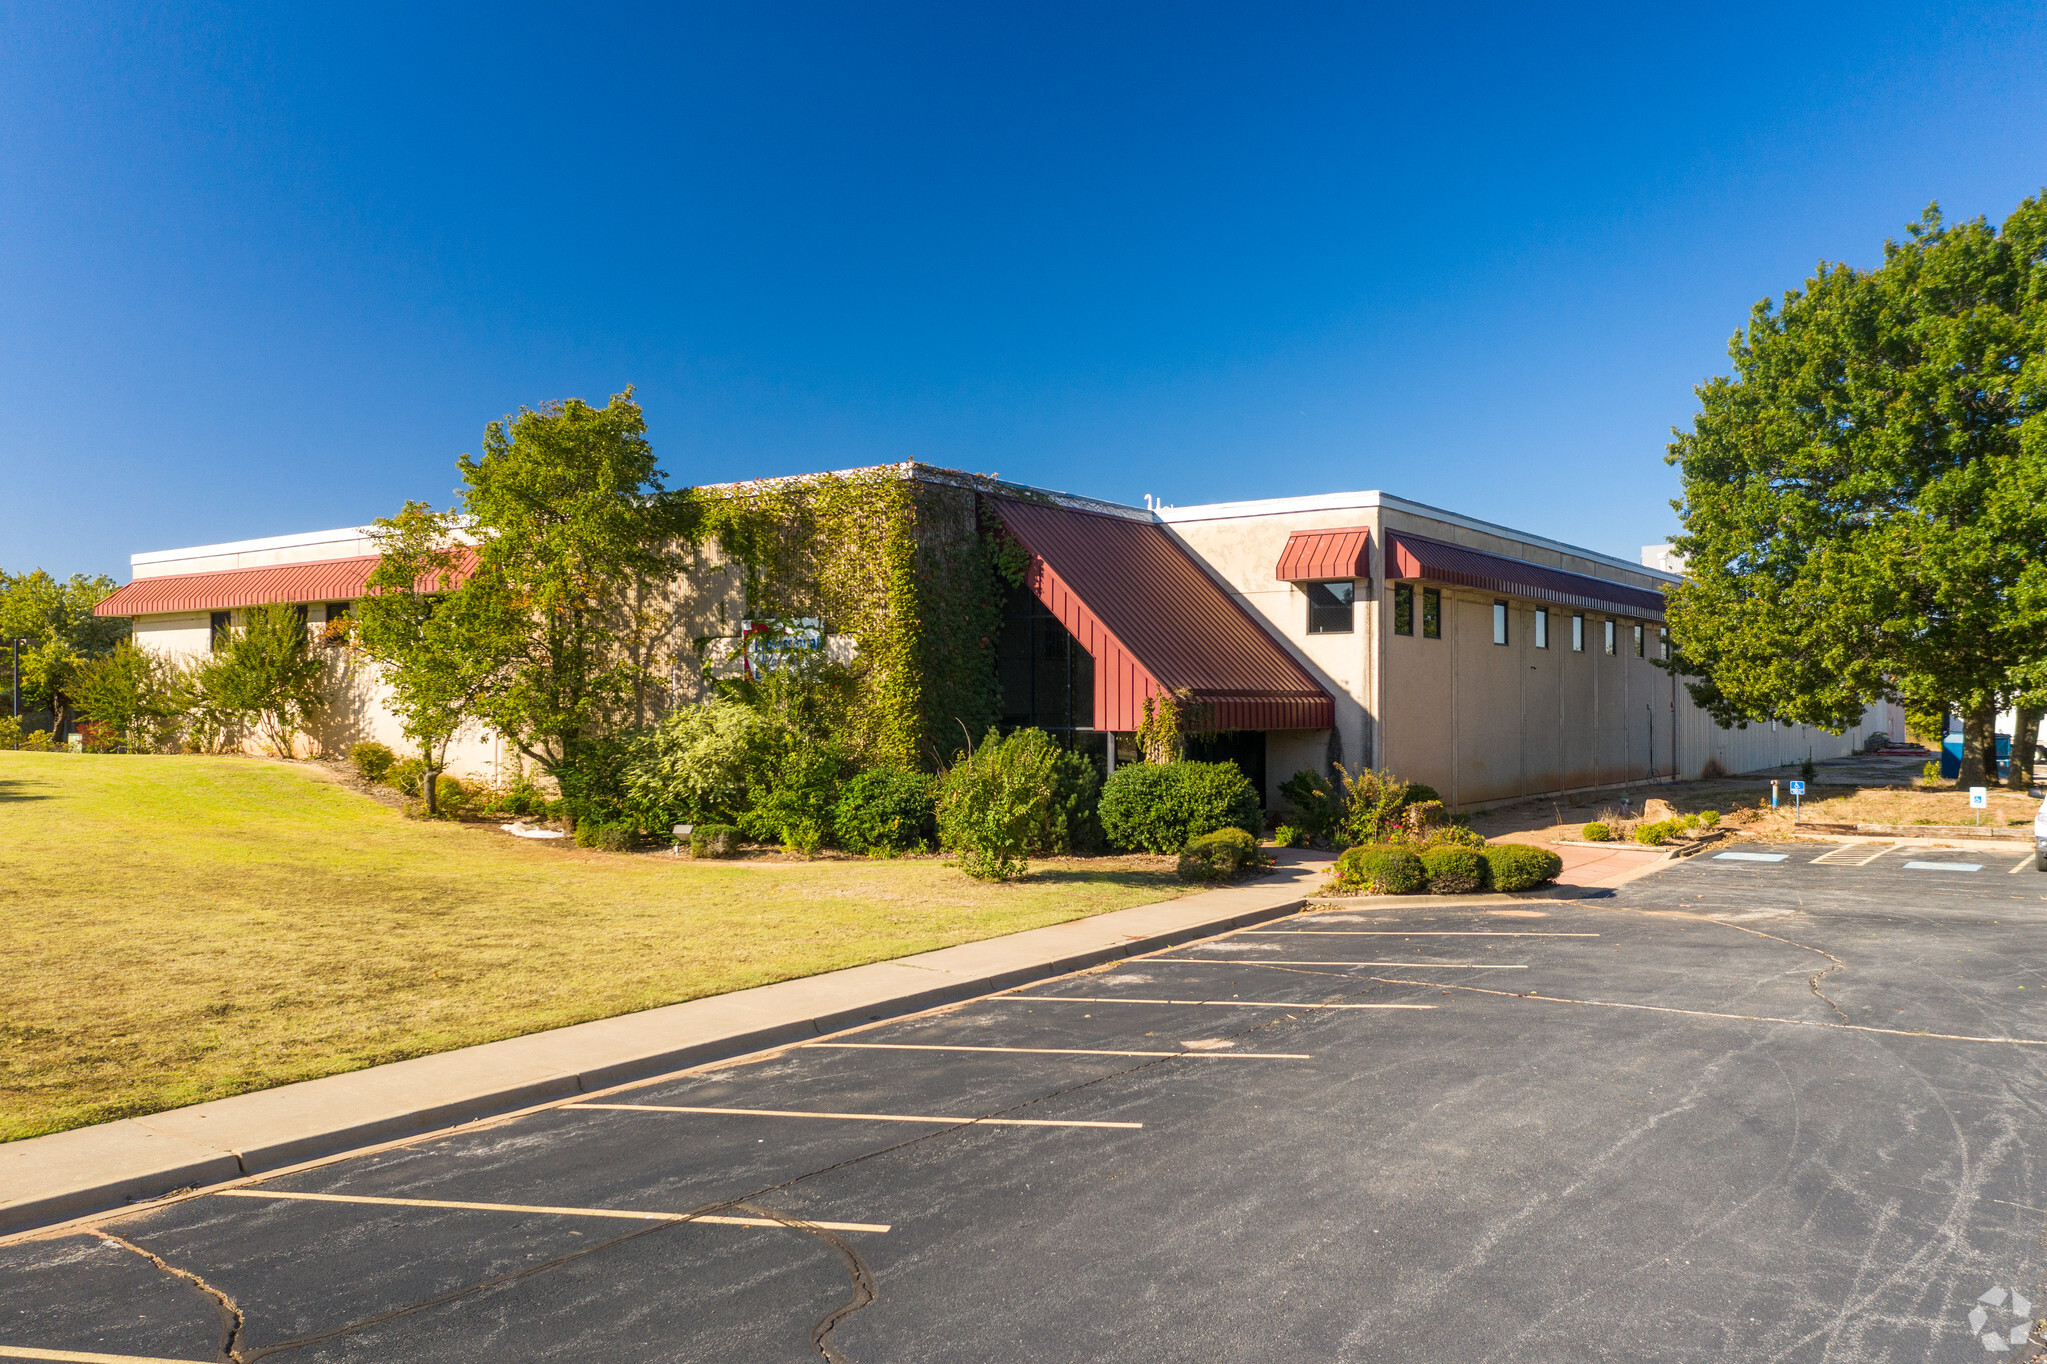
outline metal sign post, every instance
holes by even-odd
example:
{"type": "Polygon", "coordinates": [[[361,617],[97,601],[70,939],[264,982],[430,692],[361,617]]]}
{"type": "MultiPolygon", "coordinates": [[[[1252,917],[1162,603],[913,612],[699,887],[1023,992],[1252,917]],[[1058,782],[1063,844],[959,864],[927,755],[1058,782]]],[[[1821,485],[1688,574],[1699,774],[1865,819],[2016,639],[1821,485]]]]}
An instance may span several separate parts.
{"type": "Polygon", "coordinates": [[[1802,809],[1802,796],[1805,792],[1806,783],[1802,780],[1793,780],[1788,783],[1790,792],[1794,798],[1794,825],[1798,822],[1799,816],[1802,809]]]}
{"type": "Polygon", "coordinates": [[[1981,811],[1987,807],[1987,788],[1981,786],[1969,787],[1970,805],[1975,814],[1975,821],[1977,825],[1981,823],[1981,811]]]}

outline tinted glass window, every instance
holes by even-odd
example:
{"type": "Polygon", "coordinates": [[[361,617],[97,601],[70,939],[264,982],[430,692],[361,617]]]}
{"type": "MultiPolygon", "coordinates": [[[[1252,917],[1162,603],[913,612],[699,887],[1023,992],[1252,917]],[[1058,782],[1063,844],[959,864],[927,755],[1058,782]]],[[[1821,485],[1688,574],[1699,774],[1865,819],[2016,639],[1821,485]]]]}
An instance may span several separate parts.
{"type": "Polygon", "coordinates": [[[1637,623],[1633,628],[1633,636],[1634,652],[1637,657],[1644,657],[1644,645],[1645,627],[1637,623]]]}
{"type": "Polygon", "coordinates": [[[995,642],[997,674],[1002,694],[1002,726],[1006,732],[1029,726],[1044,729],[1066,742],[1075,742],[1074,731],[1092,729],[1093,659],[1026,586],[1010,590],[1000,634],[995,642]]]}
{"type": "Polygon", "coordinates": [[[1435,589],[1423,589],[1422,632],[1425,638],[1441,639],[1441,603],[1440,592],[1435,589]]]}
{"type": "Polygon", "coordinates": [[[1354,602],[1355,584],[1351,582],[1305,584],[1308,601],[1308,632],[1312,634],[1331,633],[1351,633],[1354,628],[1354,602]]]}
{"type": "Polygon", "coordinates": [[[1411,636],[1414,632],[1414,590],[1411,584],[1402,583],[1394,585],[1394,634],[1411,636]]]}
{"type": "Polygon", "coordinates": [[[1604,650],[1609,655],[1615,655],[1617,651],[1616,646],[1616,622],[1609,619],[1604,622],[1604,650]]]}
{"type": "Polygon", "coordinates": [[[214,611],[210,617],[210,648],[216,651],[220,648],[231,628],[232,620],[232,613],[227,611],[214,611]]]}
{"type": "Polygon", "coordinates": [[[1584,652],[1585,644],[1584,626],[1585,622],[1583,614],[1574,614],[1572,618],[1571,641],[1571,647],[1573,651],[1584,652]]]}
{"type": "Polygon", "coordinates": [[[1549,648],[1548,635],[1548,627],[1549,621],[1547,609],[1537,609],[1534,614],[1534,646],[1539,649],[1545,649],[1549,648]]]}
{"type": "Polygon", "coordinates": [[[1497,645],[1504,645],[1508,643],[1508,602],[1496,601],[1493,606],[1493,642],[1497,645]]]}

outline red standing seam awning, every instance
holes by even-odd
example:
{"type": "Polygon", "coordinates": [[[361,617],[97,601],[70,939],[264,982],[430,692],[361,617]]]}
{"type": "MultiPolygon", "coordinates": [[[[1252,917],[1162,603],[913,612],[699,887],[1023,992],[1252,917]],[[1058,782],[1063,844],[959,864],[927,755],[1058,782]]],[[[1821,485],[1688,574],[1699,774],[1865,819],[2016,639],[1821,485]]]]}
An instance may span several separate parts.
{"type": "Polygon", "coordinates": [[[1663,620],[1665,602],[1661,591],[1543,566],[1404,532],[1388,532],[1386,575],[1388,579],[1425,579],[1558,604],[1663,620]]]}
{"type": "Polygon", "coordinates": [[[1287,582],[1370,578],[1370,531],[1365,526],[1296,532],[1289,536],[1276,568],[1276,580],[1287,582]]]}
{"type": "MultiPolygon", "coordinates": [[[[373,555],[342,559],[142,578],[121,587],[93,607],[95,616],[121,617],[223,610],[278,602],[295,604],[331,601],[351,601],[368,595],[367,580],[381,559],[373,555]]],[[[456,581],[466,578],[474,568],[474,553],[465,549],[457,555],[456,581]]],[[[437,590],[437,586],[421,581],[421,590],[437,590]]]]}
{"type": "Polygon", "coordinates": [[[1093,658],[1095,727],[1127,733],[1142,723],[1144,698],[1166,692],[1184,692],[1206,712],[1202,721],[1219,729],[1319,729],[1334,725],[1334,698],[1155,522],[995,497],[992,503],[1005,525],[1031,556],[1026,583],[1093,658]]]}

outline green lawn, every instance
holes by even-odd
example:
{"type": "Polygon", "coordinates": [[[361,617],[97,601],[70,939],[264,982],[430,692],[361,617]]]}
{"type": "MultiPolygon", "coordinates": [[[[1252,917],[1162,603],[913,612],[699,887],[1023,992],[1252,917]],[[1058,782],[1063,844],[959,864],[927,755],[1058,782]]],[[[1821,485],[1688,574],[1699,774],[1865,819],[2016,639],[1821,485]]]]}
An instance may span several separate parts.
{"type": "Polygon", "coordinates": [[[595,852],[513,839],[490,828],[414,821],[305,767],[250,759],[0,753],[0,1140],[9,1140],[897,956],[1170,898],[1181,892],[1164,858],[1044,862],[1018,884],[981,886],[934,859],[727,864],[595,852]]]}

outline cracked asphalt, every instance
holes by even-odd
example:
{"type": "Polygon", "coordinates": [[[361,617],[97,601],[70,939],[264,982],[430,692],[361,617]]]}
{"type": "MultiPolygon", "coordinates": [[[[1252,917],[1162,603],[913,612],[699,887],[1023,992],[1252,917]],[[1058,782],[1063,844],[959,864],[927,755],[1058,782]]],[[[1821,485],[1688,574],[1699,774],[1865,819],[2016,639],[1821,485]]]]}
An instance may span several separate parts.
{"type": "Polygon", "coordinates": [[[1978,872],[1906,870],[1903,855],[1813,865],[1826,848],[1797,844],[1777,864],[1700,857],[1599,900],[1487,909],[1420,898],[1391,910],[1311,914],[708,1071],[669,1078],[565,1105],[122,1215],[93,1227],[0,1244],[0,1358],[335,1361],[1092,1361],[1923,1360],[2033,1357],[2047,1278],[2047,878],[2009,856],[1962,855],[1978,872]]]}

